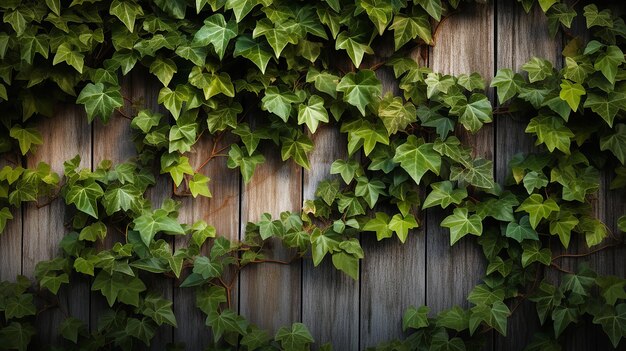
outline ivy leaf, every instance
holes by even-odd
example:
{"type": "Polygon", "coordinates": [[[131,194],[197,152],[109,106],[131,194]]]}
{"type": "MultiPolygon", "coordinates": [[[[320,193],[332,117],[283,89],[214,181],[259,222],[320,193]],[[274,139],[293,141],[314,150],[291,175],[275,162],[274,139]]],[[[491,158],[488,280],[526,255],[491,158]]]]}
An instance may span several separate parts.
{"type": "Polygon", "coordinates": [[[134,226],[134,230],[138,231],[141,238],[145,245],[149,247],[152,240],[158,232],[163,232],[182,235],[185,234],[185,231],[175,218],[170,217],[166,211],[162,209],[159,209],[153,212],[146,211],[141,215],[133,220],[134,226]]]}
{"type": "Polygon", "coordinates": [[[595,4],[590,4],[583,8],[584,12],[583,14],[586,19],[587,28],[590,28],[594,26],[607,27],[613,27],[613,22],[611,17],[611,11],[607,9],[599,11],[595,4]]]}
{"type": "Polygon", "coordinates": [[[418,329],[427,327],[429,324],[428,319],[428,315],[430,308],[426,306],[421,306],[418,308],[413,307],[415,306],[410,306],[405,312],[402,319],[402,328],[405,333],[409,329],[418,329]]]}
{"type": "Polygon", "coordinates": [[[60,330],[60,334],[66,339],[76,344],[78,340],[78,336],[81,331],[86,329],[85,323],[81,320],[74,317],[67,317],[61,324],[59,328],[60,330]]]}
{"type": "Polygon", "coordinates": [[[394,31],[394,38],[395,50],[398,51],[403,45],[419,36],[428,45],[432,44],[432,40],[431,25],[429,21],[429,17],[425,14],[419,14],[411,17],[400,14],[394,16],[392,25],[389,28],[394,31]]]}
{"type": "MultiPolygon", "coordinates": [[[[367,44],[361,42],[362,39],[360,35],[358,36],[350,36],[347,31],[342,31],[337,37],[335,43],[335,49],[337,50],[341,49],[346,50],[351,60],[357,68],[359,67],[365,54],[374,54],[372,48],[367,44]]],[[[359,71],[360,73],[364,71],[359,71]]]]}
{"type": "Polygon", "coordinates": [[[600,313],[594,315],[593,323],[600,324],[605,332],[609,337],[613,345],[616,349],[622,337],[626,335],[626,303],[617,304],[614,309],[605,307],[600,313]]]}
{"type": "Polygon", "coordinates": [[[526,133],[535,133],[537,137],[537,145],[544,143],[550,152],[553,152],[556,148],[566,154],[570,154],[570,145],[571,139],[575,137],[574,133],[565,125],[563,119],[550,115],[539,115],[539,116],[532,118],[525,130],[526,133]]]}
{"type": "Polygon", "coordinates": [[[235,44],[235,48],[233,53],[233,57],[243,56],[254,63],[261,71],[264,75],[267,65],[272,57],[272,54],[265,49],[261,44],[254,40],[250,36],[244,35],[238,37],[235,44]]]}
{"type": "Polygon", "coordinates": [[[551,312],[554,307],[560,305],[563,297],[563,293],[555,286],[545,282],[541,282],[536,292],[528,299],[536,303],[536,308],[541,324],[545,322],[546,318],[551,312]]]}
{"type": "Polygon", "coordinates": [[[311,133],[315,133],[317,129],[319,122],[324,122],[328,124],[329,120],[327,111],[324,106],[324,100],[320,97],[316,95],[312,95],[309,99],[308,104],[303,104],[299,105],[298,112],[298,125],[305,124],[305,122],[311,133]]]}
{"type": "Polygon", "coordinates": [[[192,180],[189,181],[189,188],[194,198],[201,195],[208,198],[212,197],[211,193],[209,189],[208,185],[210,178],[200,173],[194,173],[192,180]]]}
{"type": "Polygon", "coordinates": [[[281,138],[282,145],[281,150],[281,157],[283,161],[285,161],[290,158],[291,158],[298,164],[306,169],[310,169],[310,164],[308,158],[307,153],[311,151],[314,147],[313,143],[310,139],[306,134],[301,134],[297,139],[285,138],[281,138]]]}
{"type": "Polygon", "coordinates": [[[140,320],[135,318],[128,318],[126,326],[124,330],[126,334],[134,337],[140,340],[147,346],[149,346],[151,341],[155,334],[157,330],[156,326],[146,317],[145,317],[140,320]]]}
{"type": "Polygon", "coordinates": [[[309,83],[313,82],[315,87],[318,91],[323,92],[329,95],[334,98],[336,98],[336,87],[339,81],[340,81],[340,77],[326,71],[320,72],[313,67],[308,70],[306,78],[306,82],[309,83]]]}
{"type": "Polygon", "coordinates": [[[487,97],[481,94],[472,94],[472,95],[468,103],[463,103],[460,108],[459,106],[460,112],[459,122],[468,130],[473,133],[477,132],[482,127],[483,123],[487,123],[492,121],[492,107],[487,97]]]}
{"type": "Polygon", "coordinates": [[[625,62],[624,54],[618,46],[612,45],[607,47],[606,51],[600,54],[597,58],[594,64],[594,68],[602,72],[602,73],[607,79],[611,84],[615,84],[615,80],[617,75],[618,66],[625,62]]]}
{"type": "Polygon", "coordinates": [[[164,164],[164,159],[162,159],[161,165],[162,169],[161,173],[170,173],[175,185],[178,186],[181,184],[185,174],[192,175],[194,174],[194,170],[189,163],[188,157],[184,156],[179,156],[175,154],[170,154],[174,156],[174,161],[168,164],[164,164]]]}
{"type": "Polygon", "coordinates": [[[454,189],[453,183],[449,181],[443,181],[441,182],[433,183],[430,185],[432,189],[424,201],[421,209],[426,209],[438,205],[445,209],[451,204],[460,204],[468,195],[466,188],[454,189]]]}
{"type": "Polygon", "coordinates": [[[111,3],[109,11],[110,14],[116,16],[128,29],[132,33],[134,30],[134,26],[137,16],[143,15],[143,11],[142,7],[133,1],[113,0],[111,3]]]}
{"type": "Polygon", "coordinates": [[[396,153],[394,157],[394,162],[400,163],[401,167],[406,171],[417,184],[419,184],[423,175],[429,170],[438,175],[441,167],[441,155],[434,151],[432,143],[425,143],[423,139],[419,139],[414,135],[410,135],[405,143],[401,145],[396,149],[396,153]]]}
{"type": "Polygon", "coordinates": [[[37,129],[33,128],[22,128],[18,123],[10,129],[9,133],[10,137],[18,141],[21,153],[24,155],[33,149],[34,149],[34,146],[43,144],[43,140],[41,135],[37,129]]]}
{"type": "Polygon", "coordinates": [[[360,169],[360,164],[354,160],[350,160],[346,161],[340,159],[335,161],[331,165],[330,174],[340,174],[345,183],[348,184],[354,179],[355,174],[359,175],[362,172],[358,172],[360,169]]]}
{"type": "Polygon", "coordinates": [[[363,231],[369,231],[376,232],[377,240],[379,241],[385,238],[389,238],[393,235],[393,231],[389,227],[389,217],[386,213],[382,212],[377,212],[374,218],[370,219],[363,227],[363,231]]]}
{"type": "Polygon", "coordinates": [[[432,17],[436,20],[439,21],[441,20],[442,10],[442,5],[441,0],[415,0],[414,2],[418,4],[432,17]]]}
{"type": "Polygon", "coordinates": [[[547,60],[535,57],[532,58],[532,59],[523,65],[522,64],[522,69],[528,73],[530,83],[543,80],[548,77],[552,75],[553,66],[551,62],[547,60]]]}
{"type": "Polygon", "coordinates": [[[248,183],[252,177],[256,166],[265,162],[264,156],[260,154],[255,154],[248,156],[244,154],[238,145],[233,144],[229,152],[229,157],[227,162],[227,166],[232,169],[238,167],[239,167],[245,183],[248,183]]]}
{"type": "Polygon", "coordinates": [[[550,234],[554,235],[558,235],[561,242],[564,247],[568,248],[570,242],[571,232],[578,224],[579,220],[570,212],[561,210],[555,219],[551,220],[549,226],[550,234]]]}
{"type": "Polygon", "coordinates": [[[506,236],[512,238],[521,243],[524,240],[540,240],[537,233],[530,224],[529,220],[529,216],[523,216],[519,221],[519,223],[511,222],[507,225],[506,230],[506,236]]]}
{"type": "Polygon", "coordinates": [[[600,139],[600,149],[604,151],[607,150],[611,151],[613,154],[623,165],[626,164],[626,124],[620,124],[614,129],[616,129],[615,133],[607,135],[600,139]]]}
{"type": "Polygon", "coordinates": [[[408,230],[416,228],[419,226],[412,214],[408,214],[404,217],[400,214],[395,214],[390,220],[388,225],[389,229],[393,230],[396,234],[402,243],[406,243],[405,242],[408,236],[408,230]]]}
{"type": "Polygon", "coordinates": [[[100,290],[103,296],[105,296],[110,307],[117,301],[138,307],[139,303],[139,294],[147,289],[144,283],[139,278],[119,273],[115,273],[111,275],[102,269],[96,277],[91,287],[92,292],[100,290]]]}
{"type": "Polygon", "coordinates": [[[542,219],[548,218],[550,214],[554,211],[559,211],[559,207],[556,202],[552,199],[548,199],[543,202],[543,196],[539,194],[532,194],[526,199],[522,203],[515,211],[517,212],[522,211],[529,213],[530,224],[534,230],[542,219]]]}
{"type": "Polygon", "coordinates": [[[248,350],[255,350],[262,347],[266,345],[270,342],[271,338],[267,331],[260,329],[256,326],[252,326],[250,331],[245,334],[241,340],[241,344],[247,347],[248,350]]]}
{"type": "Polygon", "coordinates": [[[523,179],[523,184],[528,194],[532,194],[535,189],[541,189],[548,185],[549,182],[547,178],[543,173],[544,172],[539,173],[535,171],[531,171],[526,174],[523,179]]]}
{"type": "Polygon", "coordinates": [[[58,16],[62,15],[61,14],[61,7],[60,0],[46,0],[46,4],[51,11],[58,16]]]}
{"type": "Polygon", "coordinates": [[[72,50],[70,43],[62,43],[57,49],[57,51],[53,60],[53,65],[56,65],[61,62],[65,62],[69,65],[76,69],[79,73],[83,73],[84,60],[84,56],[82,53],[72,50]]]}
{"type": "Polygon", "coordinates": [[[566,328],[569,324],[573,322],[577,322],[578,317],[579,313],[577,308],[573,307],[561,306],[556,306],[552,314],[555,336],[558,337],[566,328]]]}
{"type": "Polygon", "coordinates": [[[378,30],[379,35],[382,35],[393,16],[393,8],[391,3],[384,0],[363,0],[359,2],[360,7],[365,10],[365,11],[372,22],[378,30]]]}
{"type": "Polygon", "coordinates": [[[293,323],[290,330],[288,327],[281,327],[277,332],[275,336],[276,341],[280,342],[282,348],[286,351],[297,351],[306,349],[309,344],[314,342],[314,339],[305,325],[301,323],[293,323]]]}
{"type": "Polygon", "coordinates": [[[525,83],[523,77],[520,75],[515,73],[510,69],[499,69],[495,77],[493,78],[490,87],[497,87],[497,93],[500,104],[502,104],[513,97],[518,93],[521,92],[521,89],[525,83]]]}
{"type": "Polygon", "coordinates": [[[177,67],[174,61],[168,58],[157,57],[149,67],[149,72],[155,75],[164,86],[168,86],[175,73],[177,73],[177,67]]]}
{"type": "Polygon", "coordinates": [[[384,99],[380,103],[378,109],[378,117],[382,120],[385,127],[390,135],[394,134],[401,130],[403,130],[411,123],[416,122],[416,108],[412,103],[408,102],[403,104],[402,98],[398,97],[392,97],[392,95],[386,95],[384,99]]]}
{"type": "Polygon", "coordinates": [[[8,297],[3,303],[5,319],[8,320],[16,318],[22,318],[26,316],[31,316],[36,315],[37,310],[33,302],[33,294],[20,294],[20,295],[8,297]]]}
{"type": "Polygon", "coordinates": [[[0,211],[0,233],[1,235],[5,228],[6,227],[7,221],[13,219],[13,216],[10,211],[8,207],[3,207],[0,211]]]}
{"type": "Polygon", "coordinates": [[[382,93],[382,86],[380,82],[373,71],[369,70],[360,70],[356,73],[352,72],[344,76],[336,87],[336,90],[344,93],[343,100],[353,106],[357,107],[363,116],[366,114],[365,109],[367,105],[372,103],[376,97],[380,97],[382,93]]]}
{"type": "Polygon", "coordinates": [[[626,111],[626,93],[612,91],[607,94],[597,95],[599,94],[590,93],[586,99],[584,105],[585,108],[589,108],[603,118],[610,127],[613,127],[613,122],[615,117],[620,110],[626,111]]]}
{"type": "Polygon", "coordinates": [[[99,117],[102,121],[106,123],[116,108],[119,108],[123,106],[123,100],[120,92],[119,87],[107,86],[101,83],[88,83],[82,90],[76,101],[79,104],[84,104],[89,122],[92,122],[95,117],[99,117]]]}
{"type": "Polygon", "coordinates": [[[450,229],[450,246],[454,245],[459,240],[467,234],[471,234],[479,236],[482,235],[483,228],[482,223],[482,219],[476,214],[469,215],[467,208],[455,208],[452,215],[447,216],[441,223],[441,226],[450,229]]]}
{"type": "Polygon", "coordinates": [[[385,184],[381,181],[375,179],[369,180],[365,176],[357,178],[357,184],[355,190],[355,195],[358,196],[363,197],[366,202],[370,208],[374,207],[380,195],[386,195],[385,188],[386,188],[385,184]]]}
{"type": "Polygon", "coordinates": [[[95,223],[87,226],[83,228],[80,232],[79,236],[79,240],[85,240],[89,241],[94,242],[99,239],[103,239],[106,237],[107,231],[106,225],[100,221],[95,223]]]}
{"type": "Polygon", "coordinates": [[[348,142],[348,146],[349,154],[353,154],[362,139],[363,143],[363,150],[366,156],[372,152],[378,142],[385,145],[389,145],[389,138],[387,132],[383,126],[379,125],[372,126],[370,123],[364,122],[357,129],[349,131],[348,142]]]}
{"type": "Polygon", "coordinates": [[[12,321],[9,325],[1,329],[0,330],[0,342],[2,343],[3,347],[7,347],[9,349],[16,349],[20,351],[26,351],[32,337],[36,335],[37,333],[34,327],[28,323],[21,323],[16,321],[12,321]]]}
{"type": "Polygon", "coordinates": [[[87,214],[97,219],[98,217],[98,201],[104,194],[103,189],[94,180],[84,185],[80,184],[74,184],[70,186],[65,197],[66,204],[74,204],[78,210],[87,214]]]}
{"type": "Polygon", "coordinates": [[[270,86],[265,91],[265,95],[262,99],[262,108],[280,117],[285,123],[289,119],[293,103],[298,103],[303,101],[297,94],[290,92],[281,92],[276,86],[270,86]]]}
{"type": "Polygon", "coordinates": [[[339,190],[339,181],[335,179],[331,180],[325,180],[320,182],[315,192],[315,196],[320,197],[327,205],[331,206],[334,201],[339,190]]]}
{"type": "MultiPolygon", "coordinates": [[[[242,21],[246,16],[246,15],[250,13],[255,6],[264,2],[265,1],[253,0],[226,0],[224,8],[226,10],[232,10],[235,16],[238,23],[242,21]]],[[[270,3],[265,5],[272,4],[270,3]]]]}
{"type": "Polygon", "coordinates": [[[221,13],[217,13],[204,20],[204,26],[199,29],[195,34],[191,45],[206,46],[210,43],[214,47],[218,57],[222,60],[229,42],[237,36],[238,30],[237,22],[231,19],[227,22],[221,13]]]}
{"type": "Polygon", "coordinates": [[[549,266],[552,259],[550,250],[546,248],[542,249],[540,245],[539,241],[523,241],[522,244],[523,253],[521,258],[522,266],[526,267],[535,262],[538,262],[544,265],[549,266]]]}
{"type": "Polygon", "coordinates": [[[568,80],[562,80],[559,96],[562,100],[566,101],[572,110],[576,112],[580,103],[581,97],[586,94],[584,87],[578,83],[573,83],[568,80]]]}
{"type": "Polygon", "coordinates": [[[622,279],[615,276],[600,276],[596,278],[596,283],[600,288],[601,294],[607,303],[613,307],[618,299],[626,299],[626,293],[625,289],[626,283],[626,279],[622,279]]]}

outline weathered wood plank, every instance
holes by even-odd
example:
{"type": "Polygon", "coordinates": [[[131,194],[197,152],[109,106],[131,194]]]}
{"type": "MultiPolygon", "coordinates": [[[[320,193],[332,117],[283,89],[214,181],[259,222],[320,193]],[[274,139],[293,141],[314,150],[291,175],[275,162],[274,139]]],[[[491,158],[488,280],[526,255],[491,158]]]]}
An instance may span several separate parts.
{"type": "MultiPolygon", "coordinates": [[[[40,161],[50,164],[52,171],[63,174],[63,162],[80,154],[82,159],[81,167],[90,167],[92,142],[91,137],[91,128],[88,124],[82,106],[61,105],[58,109],[55,117],[42,119],[38,125],[38,129],[43,136],[44,146],[39,148],[35,153],[27,157],[27,166],[31,168],[36,167],[40,161]]],[[[34,277],[34,269],[37,263],[43,260],[49,260],[58,256],[60,252],[59,242],[68,231],[65,226],[65,221],[69,218],[64,201],[60,198],[53,201],[50,205],[39,208],[34,204],[28,204],[24,210],[24,236],[22,262],[23,272],[27,277],[34,277]]],[[[65,317],[63,311],[88,323],[89,319],[89,286],[86,280],[79,279],[72,285],[62,287],[58,294],[60,308],[49,310],[37,316],[36,327],[39,333],[33,341],[32,345],[33,349],[43,349],[51,344],[59,344],[58,328],[65,317]]]]}
{"type": "MultiPolygon", "coordinates": [[[[272,334],[281,326],[288,325],[301,319],[301,261],[296,261],[289,265],[285,265],[270,263],[257,264],[243,269],[240,275],[240,301],[239,305],[240,313],[261,328],[269,329],[272,334]]],[[[257,222],[265,211],[277,219],[281,211],[299,211],[302,203],[302,168],[291,161],[284,162],[280,160],[279,150],[275,147],[262,147],[261,150],[267,161],[255,170],[254,176],[248,184],[244,186],[242,196],[240,229],[243,237],[247,221],[257,222]]],[[[265,245],[271,253],[267,258],[282,260],[290,260],[294,253],[290,250],[286,250],[278,240],[271,240],[265,245]]]]}
{"type": "MultiPolygon", "coordinates": [[[[212,193],[212,198],[199,197],[195,198],[187,197],[181,198],[182,204],[179,218],[181,222],[191,224],[199,220],[203,220],[216,228],[217,236],[222,236],[232,240],[239,240],[239,170],[227,168],[225,157],[218,157],[213,159],[199,171],[211,179],[209,186],[212,193]]],[[[178,324],[178,328],[174,330],[174,341],[179,342],[184,342],[188,350],[202,350],[212,341],[211,333],[204,323],[206,318],[195,305],[195,290],[187,288],[174,288],[174,306],[178,324]]],[[[207,135],[202,137],[189,154],[190,164],[195,168],[199,167],[212,152],[215,138],[207,135]]],[[[237,301],[237,283],[231,294],[231,305],[236,311],[237,301]]],[[[188,238],[180,237],[175,241],[176,248],[186,247],[188,238]]],[[[216,151],[228,144],[228,141],[217,141],[216,151]]],[[[208,254],[209,248],[208,243],[203,249],[203,254],[208,254]]]]}
{"type": "MultiPolygon", "coordinates": [[[[496,69],[510,68],[517,72],[521,72],[521,65],[534,56],[545,58],[552,62],[555,67],[561,67],[561,45],[560,40],[552,38],[548,33],[546,17],[538,6],[534,6],[530,14],[526,14],[520,4],[507,1],[498,1],[496,5],[497,9],[497,52],[496,69]]],[[[497,181],[502,184],[509,173],[508,164],[512,156],[519,152],[528,153],[537,150],[532,136],[524,132],[526,126],[532,116],[502,114],[495,117],[496,134],[495,173],[497,181]]],[[[497,349],[504,350],[522,350],[529,342],[539,327],[539,322],[533,303],[522,303],[509,319],[507,337],[503,337],[498,334],[495,341],[497,349]]]]}
{"type": "MultiPolygon", "coordinates": [[[[22,245],[23,241],[22,232],[22,207],[10,210],[14,218],[7,222],[3,232],[0,235],[0,281],[15,281],[17,275],[20,275],[22,271],[22,245]]],[[[0,159],[0,169],[6,166],[16,167],[16,164],[9,162],[4,159],[0,159]]],[[[20,162],[21,158],[16,156],[16,161],[20,162]]]]}
{"type": "MultiPolygon", "coordinates": [[[[361,235],[361,242],[365,256],[360,268],[360,277],[361,281],[360,292],[360,349],[370,347],[382,342],[407,336],[402,332],[402,315],[409,306],[420,306],[425,304],[425,277],[426,273],[425,260],[425,240],[423,227],[416,230],[411,230],[404,245],[395,237],[378,242],[374,233],[366,232],[361,235]]],[[[401,95],[393,71],[387,67],[382,67],[375,71],[383,86],[383,94],[390,91],[395,95],[401,95]]],[[[376,64],[376,60],[386,60],[393,52],[393,41],[390,35],[386,35],[382,39],[375,51],[379,56],[373,59],[372,65],[376,64]]],[[[423,224],[423,218],[418,217],[418,213],[413,213],[418,221],[423,224]]]]}
{"type": "MultiPolygon", "coordinates": [[[[357,350],[358,346],[359,324],[359,283],[335,268],[328,256],[318,267],[314,267],[311,259],[304,259],[303,266],[302,321],[308,327],[318,345],[323,343],[330,342],[336,350],[357,350]]],[[[332,161],[346,157],[346,141],[336,126],[320,126],[316,132],[311,136],[315,146],[314,150],[309,154],[311,169],[304,172],[303,196],[305,200],[315,198],[315,191],[319,182],[329,178],[332,161]]]]}
{"type": "MultiPolygon", "coordinates": [[[[443,229],[438,225],[445,216],[439,211],[432,211],[427,209],[426,227],[427,247],[427,292],[426,301],[435,313],[455,305],[468,306],[466,299],[467,295],[483,275],[485,265],[482,253],[474,239],[465,238],[450,248],[448,231],[443,229]]],[[[440,23],[437,33],[435,46],[431,50],[429,66],[436,72],[454,74],[478,72],[487,79],[487,84],[494,71],[494,13],[493,4],[479,4],[471,3],[440,23]]],[[[475,155],[489,159],[493,158],[493,129],[491,125],[486,125],[474,136],[462,131],[462,126],[457,126],[457,133],[464,143],[472,147],[475,155]]]]}

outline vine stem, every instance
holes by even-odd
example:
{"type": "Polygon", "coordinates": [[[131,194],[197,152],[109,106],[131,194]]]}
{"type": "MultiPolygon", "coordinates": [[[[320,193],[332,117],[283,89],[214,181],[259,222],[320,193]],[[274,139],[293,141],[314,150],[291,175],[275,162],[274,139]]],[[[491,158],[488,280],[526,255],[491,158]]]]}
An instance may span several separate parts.
{"type": "Polygon", "coordinates": [[[617,243],[615,244],[609,244],[590,251],[589,252],[573,254],[563,254],[556,256],[552,258],[552,261],[562,258],[576,258],[588,256],[604,250],[612,247],[616,247],[621,245],[621,243],[617,243]]]}
{"type": "Polygon", "coordinates": [[[575,273],[569,270],[565,269],[553,262],[551,262],[550,267],[552,267],[564,273],[570,274],[574,274],[575,273]]]}

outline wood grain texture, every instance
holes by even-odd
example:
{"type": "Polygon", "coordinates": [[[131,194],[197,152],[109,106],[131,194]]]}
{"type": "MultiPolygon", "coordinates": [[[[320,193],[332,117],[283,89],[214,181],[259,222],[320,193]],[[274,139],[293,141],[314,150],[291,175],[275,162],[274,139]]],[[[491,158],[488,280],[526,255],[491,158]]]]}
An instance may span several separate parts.
{"type": "MultiPolygon", "coordinates": [[[[53,118],[42,119],[37,126],[43,137],[44,145],[35,152],[27,157],[27,167],[34,168],[40,162],[47,162],[53,171],[63,175],[63,162],[79,154],[82,158],[81,167],[91,167],[91,129],[87,122],[83,107],[63,105],[58,107],[56,114],[53,118]]],[[[24,211],[23,235],[24,239],[22,258],[23,274],[33,279],[36,264],[43,260],[49,260],[56,257],[60,254],[59,242],[68,231],[64,223],[69,219],[71,212],[62,199],[58,198],[49,205],[41,208],[33,204],[26,205],[24,211]]],[[[32,342],[33,349],[41,349],[53,343],[57,344],[60,339],[58,335],[58,328],[66,313],[89,323],[89,286],[86,280],[79,279],[69,286],[64,286],[59,290],[58,297],[60,308],[52,309],[37,316],[36,327],[39,333],[32,342]]]]}
{"type": "MultiPolygon", "coordinates": [[[[184,223],[192,224],[199,220],[203,220],[216,228],[217,236],[222,236],[232,240],[239,240],[239,169],[228,169],[225,157],[218,157],[211,160],[200,172],[206,175],[211,179],[209,186],[212,193],[212,198],[199,197],[195,198],[187,197],[181,198],[182,204],[179,220],[184,223]]],[[[174,330],[174,341],[179,342],[184,342],[188,350],[200,350],[208,346],[212,339],[210,329],[203,325],[206,317],[195,305],[195,290],[187,288],[174,288],[174,306],[179,328],[174,330]]],[[[201,165],[211,153],[216,138],[207,135],[202,137],[189,154],[190,164],[195,168],[201,165]]],[[[178,237],[175,243],[176,248],[182,248],[187,246],[188,237],[178,237]]],[[[231,292],[231,304],[236,311],[237,305],[237,289],[231,292]]],[[[229,141],[218,141],[216,150],[228,144],[229,141]]],[[[209,251],[208,243],[203,249],[203,254],[207,255],[209,251]]]]}
{"type": "MultiPolygon", "coordinates": [[[[359,282],[354,280],[334,267],[329,255],[318,267],[314,267],[311,259],[303,259],[302,322],[306,324],[318,345],[323,343],[330,342],[336,350],[357,350],[359,333],[359,282]]],[[[340,134],[336,126],[323,125],[319,127],[315,134],[311,136],[315,146],[314,150],[309,154],[311,169],[304,172],[303,195],[304,200],[315,199],[315,191],[319,182],[330,178],[330,166],[334,160],[346,157],[346,138],[340,134]]]]}
{"type": "MultiPolygon", "coordinates": [[[[497,11],[497,48],[496,69],[508,68],[526,75],[521,69],[522,65],[534,56],[547,59],[552,62],[555,67],[561,67],[561,53],[562,46],[559,37],[555,39],[549,35],[547,27],[547,20],[539,6],[534,6],[530,14],[526,14],[520,4],[507,1],[498,1],[496,5],[497,11]]],[[[521,114],[502,114],[495,117],[496,138],[495,159],[495,170],[496,180],[503,184],[509,172],[508,163],[513,155],[521,152],[526,153],[540,151],[534,144],[535,140],[531,135],[524,132],[526,126],[533,115],[521,114]]],[[[540,326],[534,304],[526,302],[520,305],[509,319],[507,337],[496,335],[495,343],[498,350],[522,350],[530,341],[534,333],[538,331],[540,326]]]]}
{"type": "MultiPolygon", "coordinates": [[[[450,248],[448,230],[440,228],[440,223],[446,215],[439,211],[428,209],[427,213],[426,226],[427,256],[427,291],[426,302],[435,313],[455,305],[468,306],[466,297],[484,274],[485,264],[482,253],[474,238],[465,238],[450,248]]],[[[494,14],[493,3],[485,4],[461,4],[459,12],[442,21],[437,31],[436,44],[431,50],[429,66],[436,72],[456,74],[477,72],[487,79],[487,85],[494,71],[494,14]]],[[[488,124],[473,136],[465,132],[462,126],[457,126],[457,134],[465,144],[474,148],[474,156],[480,156],[489,159],[493,159],[493,126],[488,124]]]]}
{"type": "MultiPolygon", "coordinates": [[[[14,209],[10,209],[14,219],[7,221],[4,231],[0,234],[0,281],[15,281],[17,275],[22,274],[22,245],[23,241],[22,234],[22,207],[14,209]]],[[[16,167],[16,163],[11,163],[4,159],[0,159],[0,170],[6,166],[16,167]]],[[[16,157],[17,162],[21,161],[21,157],[16,157]]]]}
{"type": "MultiPolygon", "coordinates": [[[[239,297],[239,309],[241,314],[260,327],[269,330],[272,335],[278,328],[292,323],[301,320],[301,261],[296,261],[289,265],[267,263],[257,264],[244,268],[240,274],[239,297]]],[[[266,162],[255,170],[254,175],[248,184],[243,186],[241,209],[240,233],[245,233],[245,226],[248,221],[257,222],[261,215],[266,212],[271,214],[273,218],[278,218],[281,211],[300,211],[302,202],[302,168],[292,161],[283,162],[280,158],[280,151],[272,144],[261,147],[261,151],[266,158],[266,162]]],[[[273,239],[266,243],[266,247],[270,253],[267,258],[282,260],[290,260],[293,256],[293,251],[285,249],[279,241],[273,239]]]]}

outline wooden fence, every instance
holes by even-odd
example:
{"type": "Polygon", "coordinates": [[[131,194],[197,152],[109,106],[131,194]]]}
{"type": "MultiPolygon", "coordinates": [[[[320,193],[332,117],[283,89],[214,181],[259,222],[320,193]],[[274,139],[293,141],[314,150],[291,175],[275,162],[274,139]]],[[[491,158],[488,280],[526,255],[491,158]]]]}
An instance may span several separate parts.
{"type": "MultiPolygon", "coordinates": [[[[360,266],[360,279],[355,281],[335,270],[328,259],[315,269],[309,260],[288,265],[258,265],[242,272],[234,296],[239,312],[261,327],[275,330],[279,326],[301,321],[307,325],[318,343],[332,342],[337,351],[359,350],[402,335],[401,315],[408,306],[429,305],[432,314],[455,305],[468,306],[466,296],[484,274],[485,267],[480,249],[473,239],[465,239],[450,248],[447,230],[440,227],[441,213],[430,209],[422,213],[421,228],[412,231],[403,246],[396,239],[377,242],[374,235],[360,235],[366,257],[360,266]]],[[[213,198],[182,198],[181,222],[189,223],[202,219],[215,226],[219,235],[238,240],[247,221],[257,220],[264,211],[275,215],[285,210],[299,210],[304,199],[312,198],[318,182],[328,176],[331,162],[346,154],[346,142],[336,129],[323,126],[314,136],[315,150],[310,154],[311,170],[307,172],[292,162],[281,162],[277,150],[263,150],[268,161],[257,170],[251,182],[243,185],[237,170],[227,169],[225,159],[214,160],[206,169],[211,180],[213,198]]],[[[428,52],[417,53],[416,58],[438,72],[455,74],[477,72],[486,77],[492,77],[499,67],[516,69],[533,56],[548,58],[557,68],[562,66],[563,37],[549,37],[545,17],[536,6],[529,16],[515,0],[499,0],[485,5],[470,4],[441,23],[436,33],[436,43],[428,52]]],[[[135,154],[128,121],[115,115],[107,125],[96,122],[90,125],[80,107],[58,107],[58,118],[45,120],[39,129],[44,135],[44,146],[24,161],[31,168],[41,161],[50,163],[54,171],[61,173],[63,161],[80,153],[83,167],[94,167],[102,160],[123,161],[135,154]]],[[[13,280],[18,273],[32,277],[35,263],[58,255],[60,240],[65,234],[63,200],[57,200],[47,207],[23,206],[0,239],[0,280],[13,280]]],[[[514,153],[533,150],[533,139],[524,133],[525,120],[501,115],[475,135],[464,138],[479,154],[495,161],[496,180],[503,181],[507,171],[507,162],[514,153]]],[[[211,335],[195,305],[193,291],[177,288],[172,281],[156,283],[166,298],[172,299],[179,328],[161,328],[153,345],[153,349],[163,349],[166,342],[186,342],[188,350],[200,350],[211,341],[211,335]]],[[[539,327],[534,306],[523,304],[509,321],[507,339],[493,334],[487,350],[521,350],[539,327]]],[[[70,313],[94,326],[102,300],[89,291],[89,281],[61,289],[62,305],[70,313]]],[[[625,194],[609,191],[605,177],[595,204],[596,215],[614,228],[618,216],[626,212],[625,194]]],[[[567,349],[590,350],[609,349],[609,341],[595,324],[587,323],[565,336],[567,349]]],[[[145,75],[135,74],[125,79],[123,94],[156,110],[157,89],[145,75]]],[[[590,257],[592,267],[602,274],[626,275],[625,250],[621,248],[590,257]]],[[[59,312],[42,315],[38,324],[43,331],[35,343],[41,347],[54,336],[63,317],[59,312]]],[[[162,176],[149,194],[156,206],[172,193],[171,181],[162,176]]],[[[190,154],[190,164],[199,164],[211,147],[211,138],[205,137],[190,154]]],[[[392,72],[384,68],[376,71],[386,90],[397,90],[392,72]]],[[[275,258],[287,258],[288,252],[275,247],[275,258]]],[[[585,23],[575,22],[572,31],[579,34],[585,23]]],[[[371,63],[384,59],[384,49],[378,58],[369,58],[371,63]]],[[[586,249],[573,243],[571,250],[586,249]]],[[[565,261],[564,266],[570,268],[576,263],[565,261]]],[[[174,240],[173,247],[182,244],[174,240]]]]}

